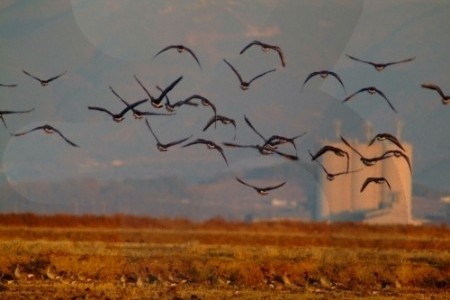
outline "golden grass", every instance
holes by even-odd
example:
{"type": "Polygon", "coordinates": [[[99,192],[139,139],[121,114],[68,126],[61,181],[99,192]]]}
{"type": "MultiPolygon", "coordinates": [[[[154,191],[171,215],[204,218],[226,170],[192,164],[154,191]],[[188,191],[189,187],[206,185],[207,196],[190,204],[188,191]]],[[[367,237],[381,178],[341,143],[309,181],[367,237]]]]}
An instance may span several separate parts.
{"type": "Polygon", "coordinates": [[[292,221],[264,222],[248,224],[215,219],[200,223],[181,220],[137,218],[126,216],[98,217],[99,223],[94,223],[97,217],[8,215],[11,221],[8,225],[0,215],[0,299],[15,299],[19,294],[27,298],[56,298],[143,299],[224,299],[235,297],[242,299],[351,299],[362,297],[369,299],[391,299],[398,298],[419,299],[433,295],[440,299],[450,298],[450,230],[444,226],[373,226],[348,223],[332,224],[296,222],[292,221]],[[52,266],[58,279],[49,279],[45,271],[52,266]],[[17,265],[22,273],[21,278],[13,278],[17,265]],[[65,218],[71,221],[63,222],[64,226],[54,226],[65,218]],[[27,279],[27,274],[34,274],[34,279],[27,279]]]}

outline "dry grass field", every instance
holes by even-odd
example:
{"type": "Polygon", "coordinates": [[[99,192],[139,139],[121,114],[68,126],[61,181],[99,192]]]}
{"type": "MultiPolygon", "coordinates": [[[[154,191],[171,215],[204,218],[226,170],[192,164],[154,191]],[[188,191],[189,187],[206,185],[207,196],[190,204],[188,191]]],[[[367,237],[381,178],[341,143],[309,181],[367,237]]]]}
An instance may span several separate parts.
{"type": "Polygon", "coordinates": [[[228,222],[218,218],[202,222],[195,222],[179,219],[156,219],[118,215],[112,216],[79,216],[59,215],[49,216],[0,214],[0,299],[266,299],[450,299],[450,229],[445,226],[378,226],[349,223],[324,224],[289,221],[270,221],[250,223],[228,222]]]}

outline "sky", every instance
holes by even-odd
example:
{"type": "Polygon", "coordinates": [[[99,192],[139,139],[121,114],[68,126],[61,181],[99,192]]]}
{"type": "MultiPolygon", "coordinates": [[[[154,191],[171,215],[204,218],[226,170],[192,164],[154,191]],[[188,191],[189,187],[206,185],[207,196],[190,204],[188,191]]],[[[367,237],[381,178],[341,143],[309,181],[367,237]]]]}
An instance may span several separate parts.
{"type": "MultiPolygon", "coordinates": [[[[287,161],[279,157],[262,157],[250,149],[225,149],[229,167],[216,151],[209,151],[203,146],[175,147],[166,153],[160,153],[143,120],[136,120],[128,113],[122,123],[116,123],[105,113],[88,110],[87,106],[100,106],[118,112],[125,106],[110,92],[110,86],[125,99],[132,102],[145,98],[146,94],[134,79],[135,74],[155,95],[157,85],[165,87],[182,75],[183,80],[168,94],[171,101],[183,100],[194,94],[205,96],[215,104],[218,114],[235,119],[237,123],[237,137],[233,142],[234,128],[220,124],[203,132],[202,128],[213,115],[208,107],[180,107],[174,116],[149,116],[148,121],[163,143],[187,137],[250,144],[260,143],[259,138],[244,124],[244,114],[265,135],[277,134],[291,136],[307,132],[297,143],[300,161],[308,161],[308,150],[314,151],[321,140],[336,140],[336,121],[341,123],[341,135],[356,139],[365,140],[364,124],[371,123],[373,132],[397,133],[398,124],[402,124],[401,139],[413,145],[413,182],[438,190],[448,190],[450,179],[450,137],[448,130],[450,107],[442,105],[437,93],[421,88],[422,82],[436,83],[450,94],[450,57],[449,46],[450,4],[445,1],[233,1],[141,1],[111,0],[33,1],[7,0],[0,3],[0,84],[17,83],[15,88],[0,87],[1,110],[24,110],[34,108],[30,114],[4,116],[7,127],[0,129],[1,181],[34,203],[45,201],[25,184],[32,182],[55,182],[93,178],[100,180],[153,179],[173,176],[188,184],[196,184],[222,174],[241,176],[245,170],[260,166],[277,166],[287,161]],[[35,132],[13,138],[10,133],[21,132],[44,124],[52,125],[81,147],[72,147],[56,136],[35,132]],[[241,49],[254,39],[282,47],[286,60],[286,67],[282,67],[277,54],[252,47],[240,56],[241,49]],[[247,91],[241,91],[237,78],[222,59],[234,64],[245,80],[273,68],[277,70],[256,80],[247,91]],[[343,105],[342,100],[349,94],[368,86],[377,86],[397,109],[397,114],[377,95],[359,94],[343,105]],[[346,54],[370,61],[389,62],[414,57],[412,62],[390,66],[380,73],[369,65],[351,60],[346,54]],[[346,91],[331,77],[323,80],[318,77],[309,80],[302,90],[302,85],[309,73],[321,70],[335,71],[343,79],[346,91]],[[171,44],[182,44],[192,49],[201,63],[201,69],[190,55],[171,50],[154,57],[157,52],[171,44]],[[63,76],[44,87],[37,81],[25,75],[22,69],[44,79],[68,71],[63,76]]],[[[267,183],[272,184],[290,179],[281,175],[267,183]]],[[[235,188],[250,194],[255,192],[236,183],[235,188]]],[[[146,102],[142,110],[157,111],[146,102]]],[[[53,194],[62,198],[64,190],[53,194]]]]}

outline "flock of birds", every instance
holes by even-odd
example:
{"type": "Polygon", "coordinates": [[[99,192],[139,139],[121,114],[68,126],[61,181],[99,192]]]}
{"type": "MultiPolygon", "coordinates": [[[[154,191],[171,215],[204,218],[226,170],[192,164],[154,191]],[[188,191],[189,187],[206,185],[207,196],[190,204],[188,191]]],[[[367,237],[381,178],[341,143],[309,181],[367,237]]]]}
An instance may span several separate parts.
{"type": "MultiPolygon", "coordinates": [[[[175,88],[184,77],[180,76],[164,88],[156,86],[160,94],[151,93],[144,83],[134,74],[134,79],[148,97],[131,103],[124,99],[110,86],[111,92],[124,104],[124,108],[118,112],[113,112],[107,108],[96,106],[87,106],[89,110],[95,111],[107,114],[116,122],[122,122],[130,111],[137,120],[149,116],[158,115],[173,116],[183,105],[194,106],[202,105],[211,109],[213,114],[202,130],[207,131],[212,125],[217,128],[217,123],[234,126],[234,140],[236,139],[237,121],[231,118],[218,114],[215,104],[206,97],[196,94],[176,102],[170,102],[168,95],[175,88]],[[156,109],[165,108],[167,112],[144,111],[137,109],[142,105],[148,102],[156,109]]],[[[148,129],[156,142],[157,149],[162,152],[168,151],[173,146],[185,143],[183,148],[195,145],[204,145],[209,149],[217,151],[222,157],[228,167],[228,161],[222,146],[229,148],[251,148],[256,150],[262,155],[278,155],[290,160],[295,161],[299,159],[295,141],[306,133],[302,133],[291,137],[274,134],[268,137],[261,134],[251,122],[248,117],[244,115],[244,120],[247,125],[262,141],[258,144],[242,144],[231,142],[223,142],[222,145],[208,139],[198,138],[189,142],[193,135],[177,140],[163,143],[152,128],[147,117],[145,121],[148,129]],[[294,154],[283,152],[278,147],[284,144],[290,144],[293,148],[294,154]]],[[[397,146],[399,150],[390,150],[377,157],[366,157],[345,139],[341,137],[343,143],[348,146],[348,150],[329,145],[325,145],[314,154],[309,151],[312,161],[316,161],[325,173],[329,181],[338,176],[360,171],[360,169],[354,170],[349,170],[349,151],[356,153],[365,166],[370,166],[381,160],[393,157],[402,157],[408,164],[411,171],[411,165],[409,157],[405,153],[403,147],[396,137],[388,133],[378,133],[369,143],[369,147],[376,141],[388,140],[397,146]],[[318,158],[329,152],[346,159],[346,169],[331,174],[318,158]]],[[[282,67],[286,67],[286,60],[280,47],[255,40],[251,42],[240,51],[241,56],[251,47],[258,47],[265,52],[277,52],[282,67]]],[[[248,80],[244,80],[235,66],[225,59],[223,61],[238,79],[240,87],[243,91],[248,90],[254,81],[276,71],[276,68],[270,69],[248,80]]],[[[74,147],[80,147],[56,128],[48,124],[44,124],[22,132],[12,133],[11,136],[16,137],[23,136],[29,133],[42,130],[46,133],[56,133],[66,142],[74,147]]],[[[373,85],[359,89],[342,100],[343,104],[361,93],[366,92],[372,95],[376,94],[383,98],[392,110],[397,113],[397,111],[385,94],[373,85]]],[[[345,85],[337,73],[327,70],[318,70],[310,73],[305,79],[301,88],[301,92],[309,81],[318,76],[323,79],[330,76],[335,78],[346,93],[345,85]]],[[[414,57],[398,61],[383,63],[374,62],[347,55],[348,58],[357,62],[371,65],[378,71],[382,71],[389,66],[413,61],[414,57]]],[[[271,186],[255,186],[235,176],[236,181],[254,190],[261,195],[266,195],[271,190],[277,189],[285,185],[286,181],[271,186]]],[[[186,52],[191,55],[201,70],[201,64],[194,51],[183,45],[169,45],[154,55],[154,58],[172,49],[180,53],[186,52]]],[[[423,88],[436,91],[441,98],[442,103],[446,105],[450,103],[450,95],[446,95],[439,86],[431,83],[422,83],[423,88]]],[[[44,87],[66,74],[67,70],[47,79],[43,79],[22,69],[24,74],[38,81],[44,87]]],[[[370,183],[386,184],[391,187],[386,178],[382,177],[368,177],[364,182],[360,190],[362,193],[370,183]]],[[[26,110],[0,110],[0,117],[6,129],[7,126],[3,115],[9,114],[24,114],[31,113],[34,108],[26,110]]],[[[0,84],[1,87],[15,88],[18,84],[0,84]]]]}

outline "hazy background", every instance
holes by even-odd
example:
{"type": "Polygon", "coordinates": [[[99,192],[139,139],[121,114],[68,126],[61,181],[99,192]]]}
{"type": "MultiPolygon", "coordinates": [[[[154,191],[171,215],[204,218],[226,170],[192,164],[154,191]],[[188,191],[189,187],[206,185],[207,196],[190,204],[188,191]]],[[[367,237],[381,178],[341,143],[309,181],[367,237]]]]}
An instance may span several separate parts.
{"type": "MultiPolygon", "coordinates": [[[[424,82],[434,82],[450,94],[450,4],[445,1],[159,1],[100,0],[96,1],[25,1],[3,0],[0,5],[0,83],[18,83],[16,88],[0,87],[0,110],[36,109],[27,115],[4,115],[8,127],[0,129],[0,147],[2,154],[0,180],[0,211],[66,212],[99,214],[120,212],[156,216],[178,216],[201,219],[220,215],[227,218],[311,217],[311,205],[319,188],[316,166],[309,161],[308,149],[315,153],[321,140],[336,140],[335,123],[340,120],[342,136],[365,140],[364,123],[371,122],[374,132],[397,133],[397,123],[403,124],[401,139],[413,145],[413,215],[433,221],[442,221],[443,215],[439,197],[450,193],[450,107],[442,105],[437,93],[419,87],[424,82]],[[143,120],[135,120],[130,113],[122,123],[116,123],[106,114],[86,109],[90,105],[101,106],[118,112],[125,106],[108,90],[110,85],[124,98],[132,102],[147,97],[132,76],[137,75],[152,93],[157,94],[156,85],[166,86],[181,75],[183,79],[168,96],[174,102],[196,94],[204,95],[216,105],[219,114],[233,118],[237,123],[237,143],[255,144],[261,141],[243,121],[244,113],[264,135],[278,134],[292,136],[307,132],[297,143],[300,162],[294,162],[275,156],[262,156],[250,149],[224,149],[231,166],[227,167],[217,151],[208,151],[202,144],[180,149],[179,145],[164,153],[157,151],[155,142],[143,120]],[[340,103],[346,96],[341,86],[331,77],[324,81],[318,77],[311,79],[301,93],[302,84],[309,73],[324,69],[333,70],[340,75],[349,94],[363,87],[374,85],[383,91],[400,113],[395,114],[381,97],[361,94],[345,104],[340,103]],[[46,123],[53,125],[81,148],[73,148],[58,137],[37,132],[11,139],[10,133],[26,130],[46,123]],[[288,64],[284,69],[274,51],[265,53],[255,46],[239,56],[239,51],[253,39],[281,46],[288,64]],[[253,82],[249,90],[241,91],[236,77],[224,62],[224,58],[233,63],[246,80],[273,67],[277,70],[253,82]],[[234,175],[257,185],[270,185],[287,181],[284,187],[263,197],[235,181],[234,175]],[[413,62],[392,66],[381,72],[368,65],[349,60],[345,54],[379,62],[386,62],[415,57],[413,62]],[[182,44],[192,49],[199,58],[202,68],[187,54],[171,50],[153,58],[157,52],[170,44],[182,44]],[[43,78],[48,78],[68,70],[66,74],[46,87],[22,73],[22,69],[43,78]]],[[[219,124],[202,133],[203,127],[213,114],[208,107],[180,107],[174,116],[150,116],[148,121],[163,143],[186,137],[207,138],[218,142],[233,141],[234,128],[219,124]]],[[[149,103],[139,109],[155,111],[149,103]]]]}

